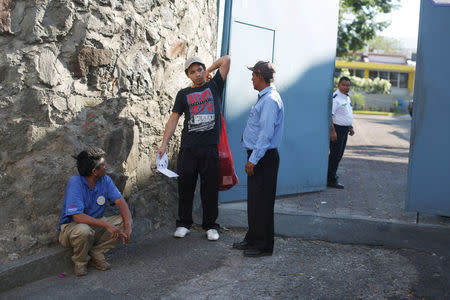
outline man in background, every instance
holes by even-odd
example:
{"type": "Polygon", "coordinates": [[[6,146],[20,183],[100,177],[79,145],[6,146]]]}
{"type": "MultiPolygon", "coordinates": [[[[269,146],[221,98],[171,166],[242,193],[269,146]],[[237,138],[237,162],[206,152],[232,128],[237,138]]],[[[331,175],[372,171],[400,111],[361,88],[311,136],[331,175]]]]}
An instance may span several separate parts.
{"type": "Polygon", "coordinates": [[[340,189],[344,189],[344,185],[338,182],[337,169],[345,150],[348,135],[354,136],[354,130],[352,125],[353,117],[352,105],[350,100],[349,93],[351,82],[348,77],[340,77],[338,84],[338,89],[333,93],[332,116],[330,132],[330,148],[328,165],[327,186],[330,187],[340,189]]]}

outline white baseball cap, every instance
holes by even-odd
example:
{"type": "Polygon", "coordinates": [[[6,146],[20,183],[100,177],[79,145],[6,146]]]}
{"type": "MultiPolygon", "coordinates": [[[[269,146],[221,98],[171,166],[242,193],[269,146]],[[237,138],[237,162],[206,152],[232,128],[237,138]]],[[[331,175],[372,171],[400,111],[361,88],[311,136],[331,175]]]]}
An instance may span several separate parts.
{"type": "Polygon", "coordinates": [[[193,57],[188,58],[185,63],[185,70],[187,70],[192,64],[197,63],[205,65],[205,64],[200,58],[196,56],[191,56],[193,57]]]}

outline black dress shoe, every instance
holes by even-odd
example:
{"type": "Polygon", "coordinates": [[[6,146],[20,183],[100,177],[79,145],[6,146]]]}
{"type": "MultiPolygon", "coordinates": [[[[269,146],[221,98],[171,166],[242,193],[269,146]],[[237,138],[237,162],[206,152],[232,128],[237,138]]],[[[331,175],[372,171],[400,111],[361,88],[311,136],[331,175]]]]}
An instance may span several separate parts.
{"type": "Polygon", "coordinates": [[[271,256],[272,254],[272,252],[270,251],[266,251],[259,249],[246,249],[248,250],[244,250],[243,255],[247,257],[254,257],[271,256]]]}
{"type": "Polygon", "coordinates": [[[244,240],[245,241],[237,242],[233,243],[233,248],[235,249],[242,250],[251,249],[252,247],[248,242],[244,240]]]}
{"type": "Polygon", "coordinates": [[[338,189],[344,189],[344,185],[343,185],[338,182],[327,182],[327,186],[330,187],[338,189]]]}

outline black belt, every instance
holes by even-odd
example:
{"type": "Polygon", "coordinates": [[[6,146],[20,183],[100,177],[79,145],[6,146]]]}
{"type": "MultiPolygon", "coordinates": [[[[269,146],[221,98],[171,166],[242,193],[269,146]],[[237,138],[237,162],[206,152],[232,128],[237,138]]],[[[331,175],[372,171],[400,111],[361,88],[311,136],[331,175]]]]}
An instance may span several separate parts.
{"type": "MultiPolygon", "coordinates": [[[[270,149],[267,149],[266,152],[267,153],[273,152],[278,150],[276,149],[278,148],[274,148],[270,149]]],[[[247,150],[247,154],[251,155],[250,154],[254,151],[252,150],[247,150]]]]}

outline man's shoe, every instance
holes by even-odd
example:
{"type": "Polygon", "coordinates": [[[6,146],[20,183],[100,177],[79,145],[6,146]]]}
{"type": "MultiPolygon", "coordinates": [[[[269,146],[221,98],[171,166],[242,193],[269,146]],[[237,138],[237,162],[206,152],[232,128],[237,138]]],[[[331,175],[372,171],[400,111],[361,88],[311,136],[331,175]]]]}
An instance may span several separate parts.
{"type": "Polygon", "coordinates": [[[272,254],[272,252],[268,251],[260,250],[262,249],[246,249],[245,251],[244,249],[243,255],[247,257],[254,257],[271,256],[272,254]]]}
{"type": "Polygon", "coordinates": [[[343,185],[338,182],[327,182],[327,186],[330,187],[338,189],[344,189],[344,185],[343,185]]]}
{"type": "Polygon", "coordinates": [[[232,246],[234,249],[243,250],[251,249],[252,247],[247,241],[243,240],[244,241],[238,242],[233,243],[233,246],[232,246]]]}
{"type": "Polygon", "coordinates": [[[217,241],[219,239],[219,235],[217,230],[215,229],[210,229],[206,231],[207,239],[211,241],[217,241]]]}
{"type": "Polygon", "coordinates": [[[82,276],[87,275],[88,271],[87,273],[87,266],[85,265],[75,265],[74,268],[74,274],[77,276],[82,276]]]}
{"type": "Polygon", "coordinates": [[[173,236],[177,238],[184,238],[190,231],[190,230],[184,227],[177,227],[176,231],[174,232],[173,236]]]}
{"type": "Polygon", "coordinates": [[[92,258],[91,263],[96,269],[100,270],[105,271],[110,269],[110,265],[105,259],[101,260],[97,260],[93,259],[92,258]]]}

